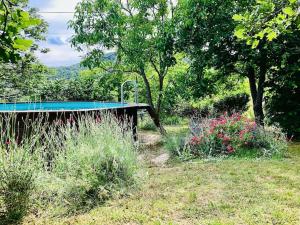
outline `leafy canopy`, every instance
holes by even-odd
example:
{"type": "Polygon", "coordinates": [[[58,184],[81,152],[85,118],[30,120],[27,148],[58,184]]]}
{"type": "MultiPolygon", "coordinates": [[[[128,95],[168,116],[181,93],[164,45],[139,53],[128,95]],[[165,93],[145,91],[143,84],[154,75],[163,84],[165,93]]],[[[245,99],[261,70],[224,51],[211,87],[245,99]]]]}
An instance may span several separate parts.
{"type": "Polygon", "coordinates": [[[105,50],[110,49],[117,51],[117,61],[122,63],[122,65],[134,71],[144,68],[150,63],[154,64],[160,61],[158,67],[162,70],[169,66],[174,65],[175,61],[173,45],[172,31],[174,28],[169,18],[174,9],[171,1],[163,0],[139,0],[125,1],[95,0],[84,0],[77,5],[74,20],[70,22],[70,26],[75,30],[76,35],[72,37],[72,44],[80,51],[88,50],[83,62],[84,66],[97,67],[104,64],[102,57],[105,50]]]}
{"type": "Polygon", "coordinates": [[[233,19],[238,23],[234,33],[236,37],[242,40],[245,40],[247,44],[252,46],[252,48],[256,48],[259,44],[261,40],[265,39],[268,41],[272,41],[280,35],[285,33],[290,32],[294,29],[300,29],[300,1],[296,0],[257,0],[255,6],[251,9],[246,11],[242,13],[233,15],[233,19]]]}
{"type": "Polygon", "coordinates": [[[33,40],[30,39],[30,31],[32,31],[32,27],[37,27],[42,23],[41,19],[40,19],[32,14],[26,9],[28,2],[27,0],[1,0],[0,3],[0,61],[7,62],[14,62],[20,59],[20,53],[24,52],[30,49],[33,44],[33,40]]]}

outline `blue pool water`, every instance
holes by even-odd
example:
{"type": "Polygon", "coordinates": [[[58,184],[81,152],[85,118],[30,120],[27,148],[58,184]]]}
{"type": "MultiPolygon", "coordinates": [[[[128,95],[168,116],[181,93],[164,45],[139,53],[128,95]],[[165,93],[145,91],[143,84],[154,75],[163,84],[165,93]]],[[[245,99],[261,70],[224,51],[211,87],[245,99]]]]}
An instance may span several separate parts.
{"type": "Polygon", "coordinates": [[[97,102],[34,102],[32,103],[6,103],[0,104],[0,111],[58,111],[62,110],[69,111],[96,109],[105,109],[123,107],[127,105],[125,102],[125,104],[119,103],[97,102]]]}

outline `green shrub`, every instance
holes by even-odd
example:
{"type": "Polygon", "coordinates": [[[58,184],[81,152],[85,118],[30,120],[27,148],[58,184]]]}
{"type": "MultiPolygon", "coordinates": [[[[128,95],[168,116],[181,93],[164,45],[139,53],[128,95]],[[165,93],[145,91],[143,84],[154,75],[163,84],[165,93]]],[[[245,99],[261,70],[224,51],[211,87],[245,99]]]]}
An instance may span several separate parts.
{"type": "Polygon", "coordinates": [[[286,136],[278,127],[271,127],[263,128],[256,125],[255,122],[249,120],[243,117],[239,114],[233,114],[231,117],[224,115],[217,118],[209,119],[206,118],[202,119],[194,119],[191,124],[191,134],[186,138],[184,147],[177,148],[175,152],[179,157],[184,158],[210,157],[229,156],[269,157],[281,157],[287,148],[287,143],[286,136]]]}
{"type": "Polygon", "coordinates": [[[294,73],[286,73],[279,76],[277,82],[275,82],[270,86],[266,96],[266,106],[265,104],[267,122],[270,124],[279,124],[289,136],[293,136],[296,138],[300,139],[300,79],[299,72],[294,73]]]}
{"type": "Polygon", "coordinates": [[[210,96],[199,101],[191,104],[184,103],[183,107],[177,107],[180,115],[185,115],[183,116],[190,115],[188,116],[195,115],[199,115],[203,117],[205,117],[209,115],[219,115],[225,112],[229,114],[231,114],[235,112],[243,112],[247,110],[248,106],[249,99],[249,95],[247,93],[241,92],[243,93],[237,92],[239,93],[232,93],[221,95],[221,94],[214,96],[210,96]]]}
{"type": "Polygon", "coordinates": [[[183,152],[185,145],[185,136],[187,135],[180,134],[176,134],[174,135],[167,135],[164,139],[164,146],[172,155],[177,156],[175,155],[179,155],[183,152]]]}
{"type": "Polygon", "coordinates": [[[145,116],[145,117],[143,116],[140,120],[139,124],[139,128],[142,130],[149,131],[156,131],[157,129],[157,128],[153,121],[150,117],[151,116],[145,116]]]}
{"type": "Polygon", "coordinates": [[[243,112],[247,110],[247,106],[249,101],[249,95],[245,93],[240,93],[236,94],[225,96],[218,101],[217,101],[213,104],[213,108],[219,113],[227,112],[227,113],[231,114],[235,112],[243,112]]]}
{"type": "Polygon", "coordinates": [[[176,125],[180,124],[183,120],[184,119],[179,116],[175,115],[171,116],[173,115],[167,115],[163,117],[162,120],[162,121],[164,125],[176,125]]]}

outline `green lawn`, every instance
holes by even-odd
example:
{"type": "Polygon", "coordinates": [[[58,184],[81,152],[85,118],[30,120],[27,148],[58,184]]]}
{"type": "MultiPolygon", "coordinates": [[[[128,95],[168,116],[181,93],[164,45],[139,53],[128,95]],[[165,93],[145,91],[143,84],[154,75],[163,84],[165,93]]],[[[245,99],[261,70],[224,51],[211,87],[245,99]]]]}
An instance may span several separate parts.
{"type": "Polygon", "coordinates": [[[281,160],[238,160],[234,159],[218,161],[199,161],[169,164],[164,167],[158,167],[146,168],[148,175],[140,190],[128,197],[122,199],[109,201],[104,206],[96,208],[88,213],[67,218],[42,218],[36,219],[29,217],[25,223],[32,224],[116,224],[207,224],[215,225],[236,224],[300,224],[300,144],[294,144],[290,146],[288,156],[281,160]]]}

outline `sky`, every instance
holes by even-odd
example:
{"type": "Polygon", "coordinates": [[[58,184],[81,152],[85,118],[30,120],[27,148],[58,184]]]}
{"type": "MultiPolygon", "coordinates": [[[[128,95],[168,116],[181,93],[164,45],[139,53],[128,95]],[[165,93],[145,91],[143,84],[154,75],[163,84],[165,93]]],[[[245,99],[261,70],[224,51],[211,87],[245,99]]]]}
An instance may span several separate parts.
{"type": "Polygon", "coordinates": [[[46,41],[40,43],[41,48],[49,48],[50,52],[46,54],[37,54],[38,58],[45,64],[52,67],[63,66],[67,66],[75,64],[80,62],[80,54],[76,50],[71,48],[69,41],[68,41],[72,35],[72,30],[68,28],[67,22],[73,17],[73,14],[59,14],[55,13],[47,14],[41,12],[74,12],[75,5],[81,0],[29,0],[29,6],[33,7],[38,8],[43,19],[47,21],[49,25],[47,37],[46,41]]]}

